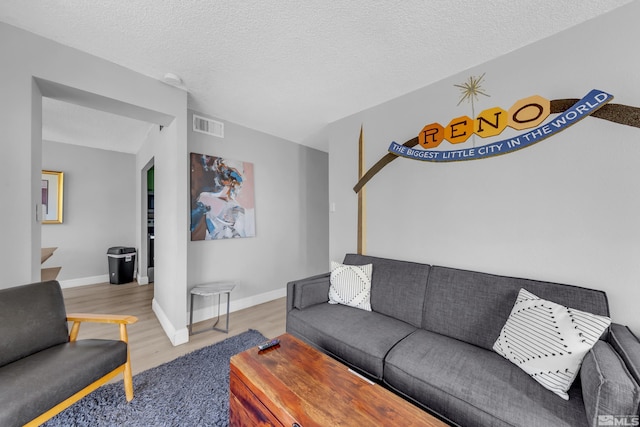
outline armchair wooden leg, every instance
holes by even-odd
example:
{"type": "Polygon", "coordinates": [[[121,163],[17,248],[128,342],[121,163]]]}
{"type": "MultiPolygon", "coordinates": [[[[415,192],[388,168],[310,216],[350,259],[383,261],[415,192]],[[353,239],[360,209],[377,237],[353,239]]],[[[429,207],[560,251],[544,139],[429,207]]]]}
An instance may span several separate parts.
{"type": "Polygon", "coordinates": [[[127,360],[124,369],[123,376],[126,398],[129,403],[132,400],[134,396],[130,355],[126,325],[122,324],[120,326],[120,339],[126,343],[127,343],[127,360]]]}
{"type": "Polygon", "coordinates": [[[132,376],[131,364],[128,357],[123,374],[124,383],[126,398],[129,403],[132,400],[134,396],[132,376]]]}

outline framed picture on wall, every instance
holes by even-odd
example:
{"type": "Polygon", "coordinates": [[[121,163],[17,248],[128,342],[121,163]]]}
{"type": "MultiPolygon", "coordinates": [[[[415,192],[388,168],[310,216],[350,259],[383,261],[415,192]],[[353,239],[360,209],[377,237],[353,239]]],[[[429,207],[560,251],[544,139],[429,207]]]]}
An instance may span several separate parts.
{"type": "Polygon", "coordinates": [[[62,172],[42,170],[41,190],[42,198],[42,224],[61,224],[63,221],[63,200],[64,178],[64,173],[62,172]]]}
{"type": "Polygon", "coordinates": [[[254,176],[253,163],[196,153],[190,153],[191,177],[190,185],[191,193],[190,207],[191,215],[191,221],[190,228],[192,241],[251,237],[255,236],[254,176]]]}

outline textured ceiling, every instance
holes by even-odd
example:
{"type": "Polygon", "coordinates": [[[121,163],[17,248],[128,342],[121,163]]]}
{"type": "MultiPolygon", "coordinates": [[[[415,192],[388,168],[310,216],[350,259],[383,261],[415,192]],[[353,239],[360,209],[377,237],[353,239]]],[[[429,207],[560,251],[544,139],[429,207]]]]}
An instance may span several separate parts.
{"type": "MultiPolygon", "coordinates": [[[[630,2],[626,0],[484,0],[342,0],[336,1],[264,0],[104,0],[93,2],[82,0],[1,0],[0,20],[116,63],[159,80],[169,71],[181,76],[189,93],[189,107],[203,113],[324,150],[328,148],[318,134],[328,123],[409,92],[553,34],[630,2]]],[[[48,130],[66,117],[72,119],[78,108],[55,112],[60,103],[46,102],[44,135],[54,135],[57,141],[85,144],[64,130],[48,130]],[[47,120],[48,114],[59,114],[55,120],[47,120]]],[[[111,117],[93,119],[95,129],[101,124],[112,130],[120,124],[111,117]]],[[[130,142],[118,149],[112,140],[105,148],[135,153],[136,146],[130,142]]],[[[149,125],[125,122],[136,134],[149,125]]]]}

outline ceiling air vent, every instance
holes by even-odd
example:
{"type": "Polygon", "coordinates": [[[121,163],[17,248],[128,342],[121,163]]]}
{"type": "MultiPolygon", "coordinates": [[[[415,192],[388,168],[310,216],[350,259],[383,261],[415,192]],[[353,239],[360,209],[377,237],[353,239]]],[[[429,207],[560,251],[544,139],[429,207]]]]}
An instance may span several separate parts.
{"type": "Polygon", "coordinates": [[[193,131],[194,131],[222,138],[224,138],[224,123],[203,117],[193,114],[193,131]]]}

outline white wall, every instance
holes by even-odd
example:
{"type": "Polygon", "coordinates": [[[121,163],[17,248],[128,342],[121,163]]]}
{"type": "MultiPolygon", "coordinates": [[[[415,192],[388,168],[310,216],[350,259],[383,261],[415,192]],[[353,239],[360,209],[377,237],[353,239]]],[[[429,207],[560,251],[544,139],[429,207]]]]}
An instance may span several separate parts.
{"type": "Polygon", "coordinates": [[[14,66],[14,61],[26,61],[30,53],[22,50],[20,37],[6,25],[0,24],[0,55],[3,59],[2,74],[0,81],[0,127],[3,137],[2,156],[0,156],[0,199],[3,207],[0,211],[0,228],[3,244],[0,248],[0,269],[3,273],[0,279],[0,288],[31,282],[40,276],[40,255],[32,248],[40,248],[40,223],[36,220],[37,190],[38,180],[41,180],[41,126],[36,125],[42,116],[41,99],[37,85],[25,71],[25,66],[14,66]]]}
{"type": "Polygon", "coordinates": [[[154,310],[173,344],[177,345],[188,341],[187,318],[188,273],[187,266],[188,210],[184,204],[188,198],[187,140],[181,136],[187,134],[186,119],[187,111],[185,106],[184,112],[180,112],[180,120],[176,119],[171,125],[164,127],[157,140],[154,159],[154,220],[155,224],[154,303],[154,310]]]}
{"type": "MultiPolygon", "coordinates": [[[[629,325],[640,334],[640,319],[636,314],[640,291],[640,129],[589,117],[558,135],[516,153],[479,161],[439,164],[397,158],[367,184],[368,254],[571,284],[606,290],[609,298],[613,321],[629,325]]],[[[419,90],[329,125],[330,202],[336,203],[336,212],[330,215],[330,257],[337,260],[356,249],[357,196],[351,188],[357,183],[357,144],[360,125],[364,125],[367,168],[385,155],[392,140],[402,143],[416,136],[425,124],[438,122],[445,126],[452,118],[472,114],[469,103],[457,104],[461,95],[455,85],[486,72],[483,88],[492,96],[476,100],[475,113],[497,106],[507,109],[519,99],[538,94],[548,99],[579,98],[595,88],[614,94],[617,103],[640,107],[640,86],[636,75],[640,61],[635,53],[640,31],[635,18],[640,15],[640,2],[635,2],[589,22],[419,90]]],[[[479,140],[480,145],[499,139],[479,140]]],[[[509,129],[498,138],[508,137],[509,129]]]]}
{"type": "Polygon", "coordinates": [[[42,267],[62,266],[58,279],[63,287],[67,285],[95,283],[108,280],[107,248],[114,246],[136,246],[135,233],[135,155],[103,150],[50,141],[43,141],[42,169],[64,172],[64,208],[62,224],[42,224],[42,247],[59,247],[53,255],[42,267]]]}
{"type": "MultiPolygon", "coordinates": [[[[327,153],[303,146],[232,123],[225,122],[224,139],[188,130],[189,151],[253,163],[255,176],[256,237],[222,240],[189,242],[188,259],[189,287],[211,281],[228,280],[238,284],[231,297],[232,311],[284,296],[287,282],[293,280],[328,271],[328,176],[327,153]]],[[[213,316],[212,302],[197,298],[194,317],[195,321],[213,316]]]]}

